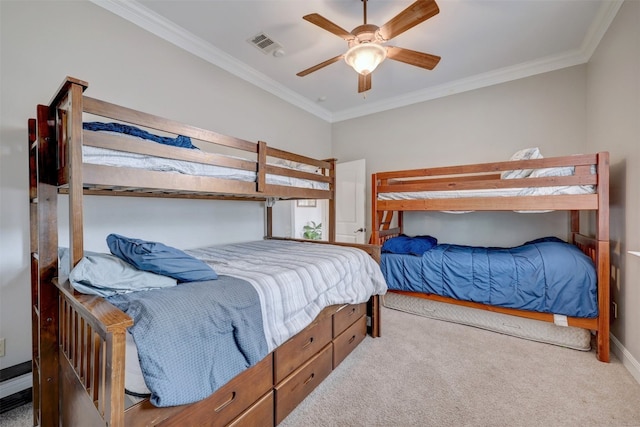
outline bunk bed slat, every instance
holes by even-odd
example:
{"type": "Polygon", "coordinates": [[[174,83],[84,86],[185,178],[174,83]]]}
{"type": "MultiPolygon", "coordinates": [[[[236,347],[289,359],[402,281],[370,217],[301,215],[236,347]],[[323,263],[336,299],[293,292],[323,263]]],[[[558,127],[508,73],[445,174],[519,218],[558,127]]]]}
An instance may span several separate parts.
{"type": "Polygon", "coordinates": [[[416,181],[410,180],[403,182],[398,181],[392,182],[385,186],[379,186],[378,191],[383,193],[386,192],[406,192],[429,191],[455,191],[488,189],[524,188],[558,186],[591,185],[597,184],[597,177],[594,175],[574,175],[576,176],[564,177],[528,178],[516,179],[485,179],[484,175],[477,179],[470,180],[469,177],[463,177],[466,179],[448,178],[416,181]]]}
{"type": "Polygon", "coordinates": [[[583,194],[581,195],[526,196],[443,199],[386,200],[378,200],[377,205],[379,210],[390,211],[423,211],[427,210],[436,211],[470,211],[474,210],[483,211],[508,210],[516,211],[565,210],[569,209],[588,210],[598,210],[598,196],[594,194],[583,194]]]}
{"type": "Polygon", "coordinates": [[[377,173],[378,179],[387,180],[401,178],[456,175],[493,174],[497,172],[519,169],[530,169],[569,166],[592,165],[597,163],[597,154],[580,154],[559,157],[535,159],[531,160],[508,161],[462,165],[407,170],[399,171],[381,172],[377,173]]]}
{"type": "Polygon", "coordinates": [[[185,191],[205,193],[221,193],[251,194],[256,192],[256,182],[231,181],[212,177],[197,177],[175,173],[170,173],[121,167],[117,168],[102,165],[84,164],[83,168],[85,185],[119,186],[123,188],[134,187],[143,188],[147,190],[154,189],[172,191],[185,191]]]}

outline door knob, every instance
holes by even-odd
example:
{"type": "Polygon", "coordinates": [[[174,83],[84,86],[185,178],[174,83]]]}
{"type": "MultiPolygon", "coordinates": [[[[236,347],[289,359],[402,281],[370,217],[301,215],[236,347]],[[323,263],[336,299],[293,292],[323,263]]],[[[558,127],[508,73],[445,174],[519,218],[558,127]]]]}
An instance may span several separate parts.
{"type": "Polygon", "coordinates": [[[360,228],[356,230],[355,229],[354,233],[365,232],[366,230],[366,228],[360,228]]]}

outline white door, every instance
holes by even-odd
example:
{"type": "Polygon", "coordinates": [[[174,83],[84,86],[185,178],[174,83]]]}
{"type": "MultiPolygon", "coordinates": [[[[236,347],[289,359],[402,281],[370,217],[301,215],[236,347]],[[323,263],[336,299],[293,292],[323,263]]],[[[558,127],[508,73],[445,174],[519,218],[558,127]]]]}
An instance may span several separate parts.
{"type": "Polygon", "coordinates": [[[366,185],[365,183],[366,167],[365,159],[341,163],[336,164],[336,241],[340,242],[365,243],[366,230],[365,227],[365,197],[366,185]]]}

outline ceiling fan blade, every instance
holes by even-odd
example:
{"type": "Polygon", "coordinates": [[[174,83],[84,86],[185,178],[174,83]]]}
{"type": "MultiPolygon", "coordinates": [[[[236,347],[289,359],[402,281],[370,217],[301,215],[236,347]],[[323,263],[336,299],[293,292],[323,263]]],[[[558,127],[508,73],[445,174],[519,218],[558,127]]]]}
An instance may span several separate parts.
{"type": "Polygon", "coordinates": [[[371,73],[369,73],[365,75],[361,74],[358,74],[358,93],[361,93],[367,91],[371,89],[371,73]]]}
{"type": "Polygon", "coordinates": [[[341,27],[318,14],[314,13],[303,16],[303,19],[309,22],[318,26],[323,29],[332,33],[348,41],[353,39],[356,37],[346,30],[341,27]]]}
{"type": "Polygon", "coordinates": [[[344,57],[344,55],[342,54],[335,57],[318,64],[314,66],[297,73],[296,75],[302,77],[307,75],[318,70],[334,63],[338,61],[344,57]]]}
{"type": "Polygon", "coordinates": [[[418,0],[412,4],[389,21],[380,27],[379,31],[384,40],[389,40],[395,37],[413,27],[423,22],[433,16],[439,13],[439,8],[435,1],[436,0],[418,0]]]}
{"type": "Polygon", "coordinates": [[[434,55],[397,47],[387,46],[387,58],[412,65],[431,70],[437,65],[441,58],[441,57],[434,55]]]}

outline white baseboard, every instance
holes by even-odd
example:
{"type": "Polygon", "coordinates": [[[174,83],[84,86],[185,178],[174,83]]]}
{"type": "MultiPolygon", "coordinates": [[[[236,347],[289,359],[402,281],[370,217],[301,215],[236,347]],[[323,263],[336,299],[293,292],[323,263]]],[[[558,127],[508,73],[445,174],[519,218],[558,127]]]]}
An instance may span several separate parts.
{"type": "Polygon", "coordinates": [[[612,350],[615,355],[619,358],[627,370],[628,370],[638,383],[640,383],[640,363],[633,356],[621,343],[614,335],[610,334],[611,342],[613,343],[612,350]]]}
{"type": "Polygon", "coordinates": [[[17,377],[0,383],[0,398],[4,398],[11,395],[22,391],[32,387],[32,377],[31,372],[17,377]]]}

